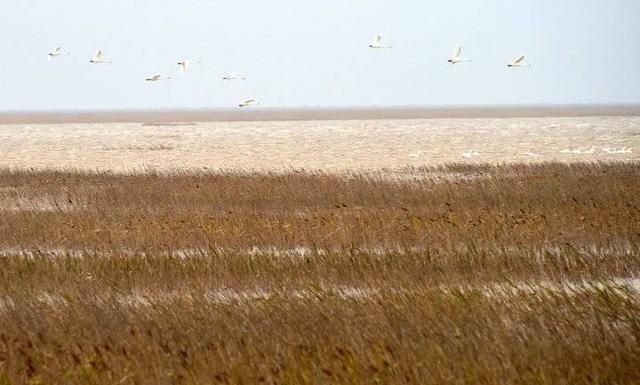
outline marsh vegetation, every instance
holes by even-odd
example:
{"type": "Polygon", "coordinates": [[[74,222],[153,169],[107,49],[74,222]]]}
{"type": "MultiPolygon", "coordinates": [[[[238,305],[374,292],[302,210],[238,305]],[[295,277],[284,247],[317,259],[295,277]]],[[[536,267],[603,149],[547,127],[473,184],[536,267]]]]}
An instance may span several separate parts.
{"type": "Polygon", "coordinates": [[[201,384],[206,383],[333,384],[635,384],[640,378],[640,163],[605,163],[480,165],[452,164],[443,167],[339,173],[290,170],[278,173],[229,171],[209,172],[168,171],[139,174],[75,171],[0,171],[0,384],[201,384]]]}

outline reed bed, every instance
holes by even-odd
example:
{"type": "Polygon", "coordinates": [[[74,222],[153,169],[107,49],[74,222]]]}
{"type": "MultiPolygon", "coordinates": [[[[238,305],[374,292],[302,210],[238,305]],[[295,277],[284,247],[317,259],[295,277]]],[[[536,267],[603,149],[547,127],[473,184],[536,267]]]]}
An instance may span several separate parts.
{"type": "Polygon", "coordinates": [[[298,170],[278,172],[192,171],[134,174],[57,170],[0,170],[0,384],[248,384],[342,383],[347,384],[632,384],[640,382],[640,216],[640,163],[610,163],[478,165],[452,164],[448,166],[338,173],[298,170]]]}

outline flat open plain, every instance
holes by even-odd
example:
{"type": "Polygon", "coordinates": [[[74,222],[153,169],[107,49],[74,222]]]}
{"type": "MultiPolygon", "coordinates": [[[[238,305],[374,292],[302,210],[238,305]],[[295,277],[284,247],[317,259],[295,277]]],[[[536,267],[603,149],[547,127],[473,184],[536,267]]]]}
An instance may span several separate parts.
{"type": "Polygon", "coordinates": [[[393,168],[408,166],[437,165],[455,162],[490,163],[537,162],[623,161],[640,160],[640,108],[628,107],[558,108],[408,110],[345,110],[279,111],[219,112],[157,112],[50,115],[2,115],[0,127],[0,167],[21,168],[78,168],[88,170],[132,171],[182,169],[233,169],[276,170],[286,168],[343,170],[393,168]],[[620,149],[625,147],[631,151],[612,154],[607,149],[620,149]],[[375,116],[388,116],[392,119],[374,119],[375,116]]]}

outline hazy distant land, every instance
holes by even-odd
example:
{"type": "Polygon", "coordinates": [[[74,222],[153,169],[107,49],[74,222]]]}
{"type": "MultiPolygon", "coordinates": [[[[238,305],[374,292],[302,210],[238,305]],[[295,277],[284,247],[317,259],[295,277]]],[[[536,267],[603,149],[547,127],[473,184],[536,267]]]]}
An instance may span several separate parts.
{"type": "Polygon", "coordinates": [[[477,106],[423,107],[417,106],[375,107],[275,108],[240,109],[191,109],[121,110],[71,111],[10,111],[0,112],[0,124],[33,124],[78,123],[141,122],[196,122],[241,121],[338,120],[401,119],[458,118],[502,118],[525,117],[630,116],[640,116],[640,104],[575,104],[573,105],[531,105],[477,106]]]}

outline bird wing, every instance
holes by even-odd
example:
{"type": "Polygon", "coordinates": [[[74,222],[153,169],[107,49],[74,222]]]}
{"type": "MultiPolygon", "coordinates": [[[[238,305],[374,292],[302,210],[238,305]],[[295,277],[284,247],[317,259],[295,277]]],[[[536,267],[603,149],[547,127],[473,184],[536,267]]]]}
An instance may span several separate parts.
{"type": "Polygon", "coordinates": [[[513,63],[515,64],[519,64],[524,60],[525,56],[523,53],[522,55],[521,55],[515,59],[513,63]]]}
{"type": "Polygon", "coordinates": [[[249,104],[255,102],[255,99],[249,99],[244,102],[245,104],[249,104]]]}
{"type": "Polygon", "coordinates": [[[379,35],[375,35],[372,41],[372,45],[379,45],[381,43],[382,37],[379,35]]]}
{"type": "Polygon", "coordinates": [[[461,45],[459,44],[457,44],[456,49],[454,55],[454,57],[460,57],[461,53],[461,45]]]}
{"type": "Polygon", "coordinates": [[[98,60],[102,59],[103,53],[104,52],[100,49],[98,49],[95,54],[94,58],[97,60],[98,60]]]}

